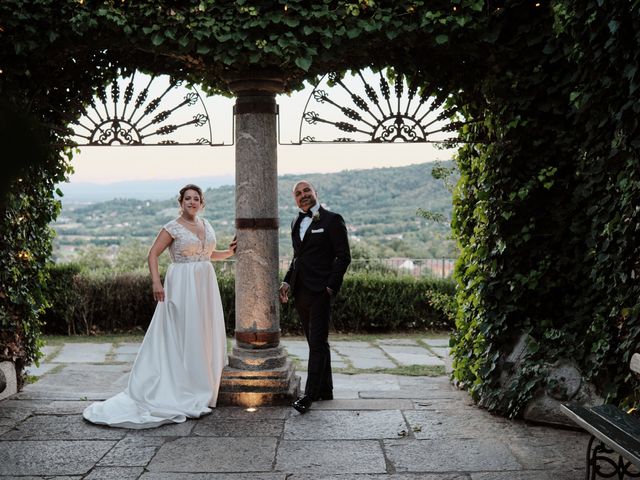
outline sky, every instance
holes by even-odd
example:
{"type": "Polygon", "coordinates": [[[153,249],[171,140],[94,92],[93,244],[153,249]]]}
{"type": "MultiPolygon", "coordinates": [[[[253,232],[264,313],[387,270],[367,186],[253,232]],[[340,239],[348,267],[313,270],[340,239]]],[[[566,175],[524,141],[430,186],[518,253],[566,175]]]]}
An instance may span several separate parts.
{"type": "MultiPolygon", "coordinates": [[[[233,136],[233,105],[236,100],[217,96],[208,98],[200,91],[202,103],[198,103],[189,111],[187,119],[191,119],[194,111],[204,111],[203,103],[211,122],[212,142],[225,144],[225,146],[155,146],[131,147],[121,146],[101,147],[89,146],[80,148],[80,152],[75,154],[72,163],[75,171],[70,178],[71,184],[78,183],[106,184],[134,180],[186,179],[200,177],[235,175],[233,136]]],[[[321,121],[316,127],[300,121],[306,108],[318,112],[324,118],[353,122],[344,116],[327,102],[319,103],[311,96],[314,87],[309,85],[304,90],[288,95],[281,95],[276,98],[279,108],[280,144],[278,148],[278,174],[328,173],[346,170],[401,166],[438,160],[450,160],[456,151],[438,149],[433,144],[421,143],[366,144],[362,143],[352,144],[336,143],[291,145],[306,135],[312,135],[319,139],[332,139],[346,134],[332,127],[323,126],[321,121]]],[[[329,92],[333,100],[347,106],[353,106],[349,96],[352,91],[365,97],[362,81],[356,77],[347,77],[344,82],[349,91],[337,86],[329,90],[325,81],[318,88],[329,92]]],[[[183,96],[170,97],[172,93],[163,98],[164,105],[156,111],[177,105],[183,96]]],[[[198,130],[192,127],[188,135],[202,135],[208,131],[205,126],[198,130]]],[[[367,73],[365,79],[375,86],[378,79],[367,73]]],[[[136,82],[136,93],[143,88],[147,80],[136,82]]],[[[158,87],[163,92],[162,79],[157,79],[158,87]]],[[[411,111],[418,104],[414,101],[411,111]]],[[[126,84],[120,85],[123,92],[126,84]]],[[[179,95],[185,94],[182,88],[179,95]]]]}

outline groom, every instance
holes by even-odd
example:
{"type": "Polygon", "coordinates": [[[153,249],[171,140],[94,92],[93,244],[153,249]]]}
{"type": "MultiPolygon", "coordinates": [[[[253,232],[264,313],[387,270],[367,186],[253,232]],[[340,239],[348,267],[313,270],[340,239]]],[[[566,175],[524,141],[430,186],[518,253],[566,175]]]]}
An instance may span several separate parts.
{"type": "Polygon", "coordinates": [[[292,221],[292,229],[291,234],[294,252],[294,256],[279,290],[280,302],[286,303],[291,292],[309,347],[308,374],[304,395],[293,403],[293,407],[302,414],[308,411],[313,401],[320,400],[329,400],[333,398],[333,389],[328,338],[331,305],[342,284],[343,277],[351,260],[346,227],[342,216],[324,209],[319,205],[315,188],[307,181],[299,181],[293,188],[294,199],[300,210],[298,217],[292,221]]]}

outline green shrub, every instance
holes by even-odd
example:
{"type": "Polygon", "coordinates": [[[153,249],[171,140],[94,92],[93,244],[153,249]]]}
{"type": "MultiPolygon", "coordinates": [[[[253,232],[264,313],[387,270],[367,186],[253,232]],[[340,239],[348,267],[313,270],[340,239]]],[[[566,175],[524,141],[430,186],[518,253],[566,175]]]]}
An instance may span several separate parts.
{"type": "Polygon", "coordinates": [[[447,330],[451,328],[452,323],[442,315],[442,311],[433,307],[429,300],[429,292],[452,293],[454,286],[452,281],[423,278],[416,279],[408,276],[391,276],[387,275],[354,273],[346,276],[340,293],[336,299],[333,309],[332,319],[335,331],[352,333],[365,332],[385,332],[415,330],[447,330]]]}
{"type": "Polygon", "coordinates": [[[48,334],[65,334],[70,335],[76,333],[73,319],[77,303],[80,301],[80,296],[77,288],[74,287],[75,278],[81,271],[81,267],[76,264],[65,264],[61,265],[51,265],[48,267],[49,281],[46,291],[46,295],[49,302],[49,306],[41,316],[42,330],[48,334]]]}
{"type": "Polygon", "coordinates": [[[45,333],[90,334],[102,332],[122,332],[146,329],[152,317],[155,307],[155,303],[152,296],[151,281],[149,275],[137,274],[126,274],[84,273],[76,267],[58,265],[51,268],[51,280],[47,290],[51,304],[45,311],[44,316],[45,324],[43,329],[45,333]]]}
{"type": "MultiPolygon", "coordinates": [[[[51,303],[44,314],[44,332],[51,334],[86,334],[111,333],[146,330],[156,308],[151,293],[151,282],[148,274],[135,273],[125,274],[92,274],[84,272],[76,265],[58,265],[52,267],[50,273],[51,280],[47,292],[51,303]]],[[[454,291],[453,281],[376,274],[354,273],[345,278],[341,292],[336,299],[333,311],[333,330],[347,333],[438,330],[449,330],[453,323],[441,306],[433,302],[433,298],[452,298],[454,291]]],[[[227,333],[232,334],[235,328],[235,281],[231,273],[219,272],[218,277],[227,333]]],[[[302,333],[293,302],[280,307],[280,326],[283,333],[302,333]]]]}

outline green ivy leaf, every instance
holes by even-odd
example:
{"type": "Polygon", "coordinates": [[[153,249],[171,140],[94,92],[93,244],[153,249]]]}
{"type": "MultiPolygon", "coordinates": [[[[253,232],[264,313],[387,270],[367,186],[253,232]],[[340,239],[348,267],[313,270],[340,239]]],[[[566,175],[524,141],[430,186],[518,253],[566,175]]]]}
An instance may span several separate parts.
{"type": "Polygon", "coordinates": [[[288,17],[284,17],[283,23],[289,27],[297,27],[300,23],[300,21],[296,18],[288,17]]]}
{"type": "Polygon", "coordinates": [[[361,29],[356,27],[350,29],[348,29],[346,33],[347,33],[347,37],[351,39],[357,38],[361,33],[361,29]]]}
{"type": "Polygon", "coordinates": [[[155,33],[157,34],[154,34],[151,40],[152,40],[152,44],[155,46],[157,46],[161,45],[164,41],[164,35],[160,33],[155,33]]]}
{"type": "Polygon", "coordinates": [[[440,45],[447,43],[449,40],[449,39],[448,35],[444,34],[439,34],[441,35],[436,36],[436,43],[440,45]]]}
{"type": "Polygon", "coordinates": [[[300,57],[296,58],[295,63],[298,67],[305,71],[308,71],[312,63],[312,59],[303,57],[300,57]]]}

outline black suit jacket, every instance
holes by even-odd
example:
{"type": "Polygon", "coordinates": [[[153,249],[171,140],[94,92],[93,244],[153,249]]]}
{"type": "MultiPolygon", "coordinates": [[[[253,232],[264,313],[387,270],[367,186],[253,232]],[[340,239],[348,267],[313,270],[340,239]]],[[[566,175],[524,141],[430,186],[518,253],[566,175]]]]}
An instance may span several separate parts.
{"type": "Polygon", "coordinates": [[[295,286],[300,283],[309,290],[318,292],[323,291],[328,287],[337,293],[342,285],[343,277],[351,260],[347,231],[342,215],[320,208],[318,220],[313,220],[306,232],[303,241],[300,240],[299,229],[301,219],[297,218],[292,221],[292,229],[291,233],[294,252],[294,257],[285,276],[284,281],[290,285],[292,291],[295,295],[295,286]]]}

